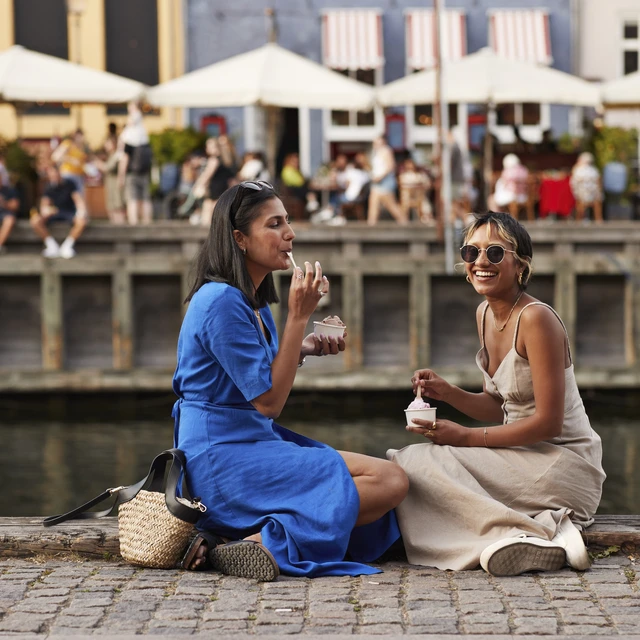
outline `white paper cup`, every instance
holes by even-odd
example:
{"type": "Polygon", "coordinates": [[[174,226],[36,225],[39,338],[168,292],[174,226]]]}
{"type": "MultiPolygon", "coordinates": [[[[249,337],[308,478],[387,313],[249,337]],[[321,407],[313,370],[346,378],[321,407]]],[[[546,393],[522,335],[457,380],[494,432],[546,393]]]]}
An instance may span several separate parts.
{"type": "Polygon", "coordinates": [[[334,337],[339,338],[343,337],[346,326],[327,324],[322,322],[314,321],[314,333],[318,338],[322,335],[329,337],[334,337]]]}
{"type": "Polygon", "coordinates": [[[413,421],[415,418],[428,421],[435,422],[436,418],[436,410],[435,406],[430,408],[420,409],[405,409],[406,421],[407,426],[423,426],[417,424],[413,421]]]}

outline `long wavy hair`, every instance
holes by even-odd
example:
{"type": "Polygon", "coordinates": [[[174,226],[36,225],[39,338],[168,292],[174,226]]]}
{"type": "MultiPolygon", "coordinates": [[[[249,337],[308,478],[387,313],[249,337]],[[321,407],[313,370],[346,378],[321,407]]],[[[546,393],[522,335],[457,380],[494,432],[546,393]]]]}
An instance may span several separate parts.
{"type": "Polygon", "coordinates": [[[279,302],[272,274],[268,273],[256,291],[247,270],[244,256],[232,233],[237,230],[248,236],[251,225],[260,214],[263,206],[266,202],[278,196],[274,190],[264,187],[258,191],[239,184],[228,189],[221,195],[215,206],[208,235],[198,253],[194,262],[195,280],[185,302],[190,301],[198,290],[207,282],[219,282],[226,283],[240,290],[245,296],[254,309],[279,302]]]}

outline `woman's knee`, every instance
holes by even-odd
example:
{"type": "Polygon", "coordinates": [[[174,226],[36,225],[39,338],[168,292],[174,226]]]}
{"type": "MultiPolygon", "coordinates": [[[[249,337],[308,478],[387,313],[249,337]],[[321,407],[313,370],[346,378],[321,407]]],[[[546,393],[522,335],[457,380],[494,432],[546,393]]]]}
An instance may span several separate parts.
{"type": "Polygon", "coordinates": [[[393,462],[387,462],[384,471],[384,475],[382,479],[382,483],[385,488],[391,508],[394,508],[402,502],[408,493],[409,487],[409,480],[405,472],[400,466],[393,462]]]}

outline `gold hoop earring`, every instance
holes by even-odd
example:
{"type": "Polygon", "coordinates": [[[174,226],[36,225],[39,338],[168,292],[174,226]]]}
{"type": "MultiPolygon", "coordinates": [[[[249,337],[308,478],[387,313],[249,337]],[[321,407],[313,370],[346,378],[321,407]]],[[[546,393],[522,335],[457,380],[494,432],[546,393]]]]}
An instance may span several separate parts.
{"type": "Polygon", "coordinates": [[[518,276],[518,282],[522,287],[523,281],[523,272],[520,272],[518,276]]]}
{"type": "Polygon", "coordinates": [[[471,282],[469,275],[466,276],[466,280],[468,283],[472,283],[471,282]]]}

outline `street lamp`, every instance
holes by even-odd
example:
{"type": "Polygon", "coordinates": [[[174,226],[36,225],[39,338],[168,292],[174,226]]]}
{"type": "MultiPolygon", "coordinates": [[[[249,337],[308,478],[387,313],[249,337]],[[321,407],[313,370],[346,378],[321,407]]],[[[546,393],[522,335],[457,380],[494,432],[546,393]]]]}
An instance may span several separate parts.
{"type": "Polygon", "coordinates": [[[87,2],[86,0],[66,0],[66,9],[69,16],[73,16],[74,20],[74,27],[75,35],[74,33],[75,49],[74,62],[80,64],[81,60],[81,17],[86,10],[87,2]]]}
{"type": "MultiPolygon", "coordinates": [[[[81,64],[81,18],[86,9],[87,4],[87,0],[65,0],[67,13],[70,16],[74,17],[74,52],[73,61],[78,64],[81,64]]],[[[79,104],[76,109],[76,126],[80,129],[82,122],[82,108],[79,104]]]]}

